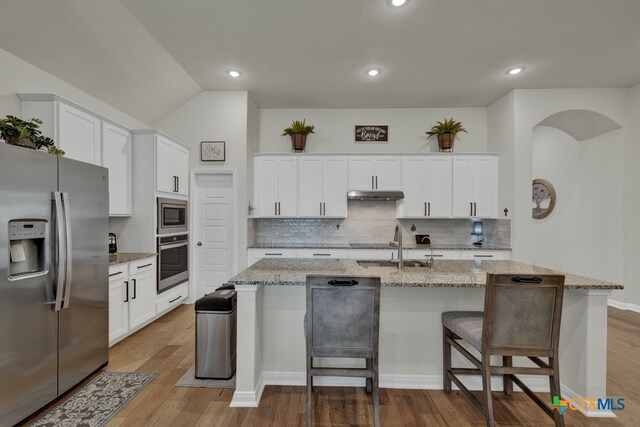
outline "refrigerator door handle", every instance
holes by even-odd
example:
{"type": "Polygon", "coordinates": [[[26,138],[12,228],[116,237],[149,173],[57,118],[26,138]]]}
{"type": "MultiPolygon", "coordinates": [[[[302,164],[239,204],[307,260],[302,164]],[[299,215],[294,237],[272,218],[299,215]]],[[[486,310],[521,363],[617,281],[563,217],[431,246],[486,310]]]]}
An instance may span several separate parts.
{"type": "Polygon", "coordinates": [[[57,266],[56,270],[57,274],[56,287],[56,295],[54,307],[54,311],[60,311],[62,308],[62,304],[64,296],[66,259],[67,253],[65,243],[66,234],[65,229],[66,223],[64,219],[64,212],[62,198],[62,193],[55,191],[53,195],[56,219],[56,235],[57,245],[56,249],[57,253],[57,266]]]}
{"type": "Polygon", "coordinates": [[[70,306],[71,294],[72,270],[72,259],[73,261],[72,246],[71,221],[70,214],[70,207],[69,194],[65,192],[61,192],[64,208],[65,230],[66,263],[65,272],[65,291],[62,305],[62,309],[68,308],[70,306]]]}

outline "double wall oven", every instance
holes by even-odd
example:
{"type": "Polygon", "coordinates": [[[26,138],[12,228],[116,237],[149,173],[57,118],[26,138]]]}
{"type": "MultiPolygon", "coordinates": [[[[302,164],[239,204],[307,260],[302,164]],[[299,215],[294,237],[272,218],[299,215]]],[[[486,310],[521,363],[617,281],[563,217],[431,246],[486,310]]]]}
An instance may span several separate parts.
{"type": "Polygon", "coordinates": [[[188,267],[188,219],[187,200],[157,198],[158,210],[158,236],[157,240],[158,262],[158,294],[187,281],[189,276],[188,267]]]}

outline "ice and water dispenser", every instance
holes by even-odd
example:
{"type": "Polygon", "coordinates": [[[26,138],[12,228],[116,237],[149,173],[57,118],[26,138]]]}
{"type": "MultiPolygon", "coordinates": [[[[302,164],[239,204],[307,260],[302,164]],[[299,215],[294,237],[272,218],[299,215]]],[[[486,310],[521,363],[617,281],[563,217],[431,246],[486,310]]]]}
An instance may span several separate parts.
{"type": "Polygon", "coordinates": [[[22,220],[11,220],[9,224],[8,237],[10,250],[9,279],[14,280],[46,274],[47,273],[46,250],[46,230],[47,220],[20,219],[22,220]]]}

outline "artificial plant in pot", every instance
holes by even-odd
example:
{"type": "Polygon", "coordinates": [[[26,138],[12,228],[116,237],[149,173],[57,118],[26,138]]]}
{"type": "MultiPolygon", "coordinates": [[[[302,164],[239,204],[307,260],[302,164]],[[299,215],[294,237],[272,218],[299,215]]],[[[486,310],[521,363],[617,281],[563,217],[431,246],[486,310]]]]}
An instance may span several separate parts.
{"type": "Polygon", "coordinates": [[[4,119],[0,119],[0,135],[5,142],[12,145],[16,145],[36,149],[35,140],[42,134],[38,127],[43,123],[39,119],[33,118],[30,120],[24,120],[8,114],[4,119]]]}
{"type": "Polygon", "coordinates": [[[293,152],[305,152],[307,134],[314,133],[314,125],[306,125],[306,119],[303,119],[303,121],[294,120],[291,125],[291,126],[283,130],[283,136],[287,135],[291,135],[292,147],[293,152]]]}
{"type": "Polygon", "coordinates": [[[438,121],[437,124],[432,127],[431,130],[426,132],[428,139],[435,135],[437,136],[438,143],[440,151],[453,151],[453,147],[456,136],[459,132],[463,132],[467,133],[467,130],[463,127],[461,122],[454,120],[452,116],[451,118],[438,121]]]}

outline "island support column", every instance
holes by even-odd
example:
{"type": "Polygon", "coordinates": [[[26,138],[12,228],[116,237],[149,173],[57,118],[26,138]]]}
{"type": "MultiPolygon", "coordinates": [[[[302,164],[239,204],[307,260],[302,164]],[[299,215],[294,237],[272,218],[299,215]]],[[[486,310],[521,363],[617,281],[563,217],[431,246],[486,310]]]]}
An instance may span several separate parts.
{"type": "Polygon", "coordinates": [[[261,344],[262,334],[262,285],[236,285],[237,297],[237,348],[236,389],[230,404],[231,407],[257,407],[259,403],[264,387],[262,376],[262,348],[261,344]]]}

